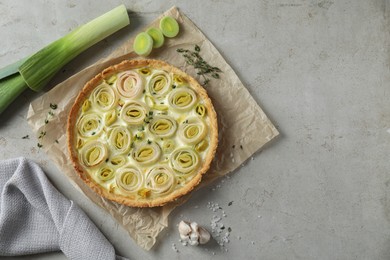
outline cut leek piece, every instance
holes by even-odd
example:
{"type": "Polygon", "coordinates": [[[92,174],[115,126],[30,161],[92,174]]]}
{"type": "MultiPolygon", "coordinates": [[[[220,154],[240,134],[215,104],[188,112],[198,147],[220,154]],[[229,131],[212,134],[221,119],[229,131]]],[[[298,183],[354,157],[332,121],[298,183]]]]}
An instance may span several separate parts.
{"type": "Polygon", "coordinates": [[[171,38],[176,37],[179,32],[179,26],[178,22],[172,17],[170,16],[166,16],[160,20],[160,28],[164,36],[171,38]]]}
{"type": "Polygon", "coordinates": [[[157,48],[161,47],[164,43],[164,39],[165,39],[163,34],[161,30],[157,28],[151,27],[153,28],[149,28],[146,32],[152,37],[153,41],[153,48],[157,48]]]}
{"type": "Polygon", "coordinates": [[[110,35],[129,24],[129,19],[126,7],[122,5],[81,26],[62,38],[50,44],[33,55],[18,69],[20,73],[29,87],[33,90],[40,91],[61,68],[63,66],[79,54],[88,48],[110,35]]]}
{"type": "Polygon", "coordinates": [[[64,65],[86,49],[122,28],[130,23],[126,7],[122,5],[81,26],[62,38],[55,41],[31,56],[8,66],[0,70],[0,114],[4,111],[7,106],[11,103],[28,87],[35,91],[40,91],[53,77],[61,68],[64,65]]]}
{"type": "Polygon", "coordinates": [[[133,48],[136,53],[141,56],[146,56],[150,54],[152,50],[153,46],[153,41],[152,37],[148,34],[144,32],[140,32],[136,37],[134,41],[133,48]]]}

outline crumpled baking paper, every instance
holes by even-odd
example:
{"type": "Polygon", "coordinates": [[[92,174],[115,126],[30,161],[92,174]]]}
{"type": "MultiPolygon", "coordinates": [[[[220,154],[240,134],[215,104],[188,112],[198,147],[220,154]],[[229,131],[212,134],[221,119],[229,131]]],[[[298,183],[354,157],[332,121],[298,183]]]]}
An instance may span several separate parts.
{"type": "MultiPolygon", "coordinates": [[[[213,45],[195,25],[192,21],[179,11],[176,7],[172,7],[147,27],[158,27],[159,20],[166,15],[170,15],[178,20],[180,28],[179,36],[171,39],[167,38],[163,47],[154,50],[148,58],[163,60],[183,70],[201,82],[203,81],[192,67],[187,65],[183,57],[176,50],[180,48],[193,50],[196,44],[201,48],[200,55],[213,66],[221,68],[220,79],[212,79],[207,85],[206,89],[212,101],[218,116],[219,132],[219,143],[216,155],[209,170],[204,176],[201,183],[194,192],[237,168],[267,143],[278,135],[278,132],[244,86],[236,74],[213,45]]],[[[27,118],[30,125],[38,137],[44,131],[44,136],[39,139],[43,149],[79,191],[95,203],[107,211],[124,227],[139,246],[147,250],[151,249],[155,243],[158,235],[168,224],[168,216],[173,209],[187,200],[189,196],[186,196],[164,206],[153,208],[135,208],[126,206],[113,202],[101,197],[95,193],[79,178],[72,165],[67,149],[67,136],[66,131],[67,117],[75,98],[86,82],[108,66],[118,63],[125,59],[140,58],[132,51],[133,38],[131,38],[105,59],[81,71],[55,87],[31,103],[29,109],[27,118]],[[57,104],[57,110],[50,109],[50,103],[57,104]]]]}

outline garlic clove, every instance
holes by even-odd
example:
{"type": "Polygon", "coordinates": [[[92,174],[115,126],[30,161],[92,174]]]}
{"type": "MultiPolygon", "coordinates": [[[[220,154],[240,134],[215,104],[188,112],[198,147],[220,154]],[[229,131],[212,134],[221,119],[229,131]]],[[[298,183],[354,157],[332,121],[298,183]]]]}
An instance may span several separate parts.
{"type": "Polygon", "coordinates": [[[191,227],[189,223],[184,221],[181,221],[179,224],[178,228],[180,235],[187,236],[192,232],[192,231],[191,227]]]}
{"type": "Polygon", "coordinates": [[[196,222],[192,222],[191,224],[190,222],[190,226],[192,230],[192,232],[194,232],[198,233],[198,229],[199,227],[197,223],[196,222]]]}
{"type": "Polygon", "coordinates": [[[180,234],[180,238],[184,241],[188,242],[190,238],[188,235],[186,235],[180,234]]]}
{"type": "Polygon", "coordinates": [[[190,245],[197,246],[199,243],[199,233],[197,232],[192,232],[190,235],[190,239],[189,243],[190,245]]]}
{"type": "Polygon", "coordinates": [[[181,221],[178,226],[180,237],[183,243],[187,243],[193,246],[196,246],[200,244],[204,244],[208,242],[210,240],[211,236],[209,232],[204,228],[199,226],[196,222],[192,222],[190,223],[185,221],[181,221]]]}
{"type": "Polygon", "coordinates": [[[204,228],[203,227],[199,227],[198,232],[199,230],[199,243],[201,244],[205,244],[210,240],[211,236],[209,232],[204,228]]]}

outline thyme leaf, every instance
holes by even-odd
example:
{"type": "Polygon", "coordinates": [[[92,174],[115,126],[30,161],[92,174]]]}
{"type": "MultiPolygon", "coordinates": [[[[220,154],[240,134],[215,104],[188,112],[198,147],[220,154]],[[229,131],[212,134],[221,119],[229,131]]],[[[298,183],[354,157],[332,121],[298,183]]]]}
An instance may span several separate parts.
{"type": "Polygon", "coordinates": [[[58,106],[57,105],[57,104],[50,103],[50,108],[54,110],[56,110],[58,106]]]}
{"type": "Polygon", "coordinates": [[[209,65],[201,56],[200,53],[201,49],[199,45],[195,45],[194,50],[195,51],[193,51],[186,49],[180,48],[176,50],[176,51],[182,55],[188,65],[193,66],[196,70],[197,75],[201,76],[203,79],[203,84],[201,85],[205,86],[210,82],[210,78],[207,76],[210,76],[215,79],[219,79],[220,77],[219,73],[223,71],[217,67],[209,65]]]}

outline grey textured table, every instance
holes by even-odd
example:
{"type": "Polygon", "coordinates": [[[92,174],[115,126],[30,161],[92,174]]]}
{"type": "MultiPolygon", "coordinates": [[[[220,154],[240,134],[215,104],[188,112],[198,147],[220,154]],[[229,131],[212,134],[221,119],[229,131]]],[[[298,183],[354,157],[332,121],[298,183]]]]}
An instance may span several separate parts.
{"type": "MultiPolygon", "coordinates": [[[[196,23],[221,52],[280,131],[280,137],[227,178],[223,178],[212,186],[195,193],[188,203],[176,209],[170,217],[170,226],[161,234],[155,247],[149,252],[143,251],[132,240],[104,211],[79,195],[69,182],[37,147],[37,140],[25,121],[29,102],[40,95],[31,91],[24,92],[0,118],[0,159],[26,156],[39,163],[57,188],[66,196],[80,205],[115,246],[118,253],[133,259],[390,259],[390,164],[388,159],[390,144],[390,91],[389,86],[390,2],[386,0],[306,0],[284,1],[216,0],[211,1],[123,1],[129,9],[132,25],[126,29],[126,37],[119,33],[103,41],[81,55],[65,67],[50,84],[49,88],[111,52],[114,48],[173,5],[177,6],[196,23]],[[178,242],[177,223],[182,219],[191,219],[209,228],[212,217],[221,215],[221,211],[214,212],[207,207],[209,202],[218,203],[227,215],[221,219],[225,226],[231,228],[230,241],[221,249],[215,241],[204,247],[184,247],[178,242]],[[174,243],[179,252],[172,249],[174,243]],[[28,134],[30,139],[21,139],[28,134]]],[[[122,1],[53,1],[1,0],[0,5],[0,67],[32,53],[76,27],[119,5],[122,1]]],[[[35,259],[65,259],[61,253],[34,256],[35,259]]],[[[30,256],[10,259],[32,259],[30,256]]]]}

